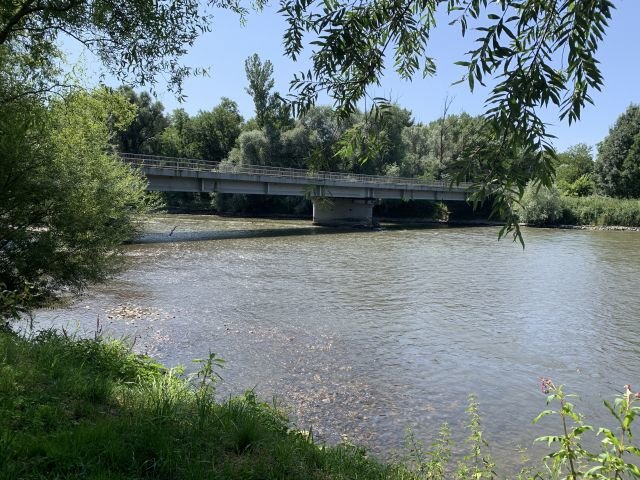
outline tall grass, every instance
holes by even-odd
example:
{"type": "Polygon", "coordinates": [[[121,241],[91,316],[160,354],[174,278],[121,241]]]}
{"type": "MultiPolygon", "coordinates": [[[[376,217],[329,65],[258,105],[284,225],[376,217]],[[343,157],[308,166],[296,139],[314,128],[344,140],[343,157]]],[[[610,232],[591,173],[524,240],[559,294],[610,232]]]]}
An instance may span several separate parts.
{"type": "Polygon", "coordinates": [[[548,225],[580,225],[640,227],[640,200],[629,200],[598,196],[578,197],[562,196],[557,189],[536,188],[530,185],[526,189],[523,197],[517,209],[517,213],[521,222],[531,225],[543,226],[548,225]]]}
{"type": "Polygon", "coordinates": [[[561,197],[562,213],[561,222],[565,224],[578,225],[615,226],[640,227],[640,200],[628,200],[597,196],[591,196],[589,197],[561,197]]]}

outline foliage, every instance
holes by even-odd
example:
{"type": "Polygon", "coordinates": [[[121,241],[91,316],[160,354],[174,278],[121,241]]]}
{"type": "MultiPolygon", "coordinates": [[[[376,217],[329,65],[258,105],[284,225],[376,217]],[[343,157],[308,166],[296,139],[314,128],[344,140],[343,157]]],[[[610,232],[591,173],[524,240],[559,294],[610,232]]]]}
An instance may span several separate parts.
{"type": "Polygon", "coordinates": [[[89,93],[77,92],[60,99],[52,99],[47,107],[29,95],[0,106],[0,186],[0,267],[0,281],[8,292],[29,292],[30,298],[40,301],[62,287],[81,289],[87,282],[101,280],[121,264],[118,252],[119,245],[137,232],[136,216],[150,207],[145,191],[145,181],[106,150],[112,137],[114,128],[121,128],[131,120],[133,113],[127,101],[121,96],[102,89],[89,93]]]}
{"type": "Polygon", "coordinates": [[[518,210],[519,217],[522,222],[532,225],[555,225],[559,224],[570,225],[640,227],[640,200],[628,200],[597,196],[576,196],[560,195],[556,189],[541,189],[537,191],[532,186],[528,186],[518,210]]]}
{"type": "Polygon", "coordinates": [[[346,130],[338,144],[337,154],[342,160],[347,170],[357,173],[370,174],[383,174],[390,165],[401,162],[404,155],[404,145],[402,141],[402,133],[403,129],[412,125],[411,112],[394,104],[379,108],[375,108],[361,116],[359,120],[346,130]]]}
{"type": "Polygon", "coordinates": [[[182,374],[180,369],[166,369],[147,358],[136,355],[122,342],[102,339],[80,340],[52,331],[45,331],[26,339],[7,332],[0,332],[0,478],[47,478],[198,478],[253,479],[310,478],[328,479],[365,478],[369,479],[412,478],[401,466],[385,465],[366,457],[363,450],[349,445],[330,447],[315,444],[311,438],[292,428],[282,410],[259,400],[253,392],[219,403],[214,398],[219,359],[213,354],[203,360],[199,371],[189,375],[182,374]]]}
{"type": "Polygon", "coordinates": [[[161,154],[167,156],[190,158],[198,157],[198,153],[192,140],[192,124],[191,117],[184,109],[180,108],[173,111],[168,117],[168,126],[161,132],[161,154]]]}
{"type": "Polygon", "coordinates": [[[564,195],[575,197],[586,197],[594,194],[596,186],[592,175],[585,174],[579,177],[573,183],[562,183],[558,182],[557,186],[564,195]]]}
{"type": "Polygon", "coordinates": [[[608,135],[599,146],[596,162],[596,170],[598,181],[603,193],[608,196],[627,198],[640,198],[640,105],[631,105],[617,120],[615,124],[610,130],[608,135]]]}
{"type": "Polygon", "coordinates": [[[247,165],[272,165],[272,158],[271,154],[274,148],[269,138],[264,131],[258,130],[241,132],[237,140],[237,147],[230,152],[229,161],[234,164],[247,165]]]}
{"type": "Polygon", "coordinates": [[[539,226],[553,224],[562,217],[562,204],[560,194],[557,189],[544,187],[539,188],[532,184],[529,184],[526,189],[518,206],[517,211],[518,217],[520,221],[526,224],[535,225],[539,226]]]}
{"type": "Polygon", "coordinates": [[[560,192],[566,195],[573,196],[587,196],[592,195],[595,191],[595,183],[593,179],[594,164],[591,147],[584,144],[578,144],[569,148],[568,150],[557,155],[556,162],[556,185],[560,192]]]}
{"type": "Polygon", "coordinates": [[[271,162],[271,164],[277,166],[282,162],[286,167],[304,169],[306,168],[312,147],[312,138],[309,130],[302,125],[297,126],[281,133],[280,138],[280,149],[276,162],[271,162]]]}
{"type": "Polygon", "coordinates": [[[165,108],[160,101],[153,101],[151,96],[146,91],[138,94],[130,87],[122,87],[117,90],[125,96],[128,100],[135,108],[135,117],[125,130],[117,132],[116,137],[117,147],[120,152],[144,154],[159,154],[161,150],[161,134],[168,125],[168,121],[163,112],[165,108]]]}
{"type": "Polygon", "coordinates": [[[221,102],[209,112],[202,111],[192,118],[190,127],[187,136],[191,144],[187,150],[194,152],[196,157],[212,161],[220,161],[226,158],[231,150],[235,145],[237,139],[240,134],[243,119],[239,112],[237,103],[227,98],[222,98],[221,102]]]}
{"type": "Polygon", "coordinates": [[[275,83],[273,77],[273,64],[267,59],[263,64],[257,53],[245,59],[245,71],[249,85],[246,89],[247,93],[252,97],[254,101],[256,117],[255,117],[258,128],[266,128],[268,133],[286,128],[291,125],[291,121],[288,106],[283,103],[279,94],[271,92],[275,83]]]}
{"type": "Polygon", "coordinates": [[[611,0],[597,0],[557,2],[533,0],[450,0],[446,2],[423,2],[410,0],[357,3],[338,1],[284,0],[280,9],[289,23],[284,39],[287,54],[294,59],[303,54],[308,43],[303,40],[308,33],[315,38],[309,43],[313,49],[311,70],[297,75],[290,84],[295,92],[292,101],[296,109],[307,109],[323,91],[333,96],[340,111],[346,113],[354,112],[358,101],[367,95],[368,87],[380,83],[388,57],[401,78],[410,79],[419,74],[430,75],[436,71],[435,60],[428,56],[429,39],[435,26],[437,8],[446,3],[448,18],[460,27],[463,36],[472,29],[477,36],[476,45],[459,64],[466,70],[464,79],[472,92],[477,84],[494,83],[487,99],[486,122],[497,147],[480,152],[491,173],[477,183],[474,191],[478,200],[493,198],[495,213],[505,216],[507,223],[501,234],[515,229],[515,236],[519,235],[512,208],[529,181],[551,187],[553,173],[552,150],[546,126],[537,113],[541,107],[556,106],[560,118],[577,121],[585,104],[591,102],[590,91],[601,88],[603,81],[596,59],[597,49],[603,38],[613,7],[611,0]],[[528,162],[503,162],[523,155],[528,162]]]}
{"type": "MultiPolygon", "coordinates": [[[[154,84],[157,76],[161,74],[167,79],[169,86],[180,92],[183,78],[202,71],[184,66],[179,61],[200,34],[210,30],[213,22],[213,7],[227,9],[237,13],[242,19],[247,10],[236,0],[228,0],[200,2],[196,0],[182,0],[178,2],[152,2],[148,1],[122,2],[110,0],[97,0],[89,2],[84,0],[42,1],[28,0],[24,1],[11,0],[0,3],[0,48],[8,47],[31,59],[48,61],[52,59],[58,37],[62,35],[79,43],[95,54],[113,75],[122,80],[130,79],[136,85],[154,84]]],[[[32,74],[46,80],[34,91],[47,91],[57,84],[58,77],[47,75],[46,69],[38,68],[32,74]]],[[[259,1],[254,3],[259,8],[263,3],[259,1]]]]}
{"type": "Polygon", "coordinates": [[[303,127],[308,133],[311,144],[307,158],[307,167],[312,170],[337,171],[345,171],[346,167],[337,155],[338,144],[345,131],[353,125],[356,115],[346,119],[340,119],[336,113],[331,107],[325,106],[314,106],[307,111],[298,121],[298,125],[303,127]]]}
{"type": "Polygon", "coordinates": [[[562,209],[562,223],[574,225],[626,226],[629,227],[640,227],[640,200],[625,200],[599,196],[581,197],[566,197],[561,197],[562,209]]]}
{"type": "Polygon", "coordinates": [[[399,166],[398,173],[403,176],[421,176],[432,179],[454,179],[458,178],[465,181],[479,181],[482,177],[484,170],[477,152],[487,149],[491,138],[490,132],[486,131],[484,121],[479,117],[473,117],[464,113],[459,115],[449,115],[426,125],[418,125],[405,128],[403,132],[403,141],[406,146],[406,155],[403,162],[399,166]]]}
{"type": "Polygon", "coordinates": [[[534,419],[535,423],[548,416],[556,416],[560,418],[562,432],[558,435],[550,435],[541,437],[536,440],[557,448],[544,458],[550,463],[549,470],[558,477],[574,480],[578,478],[616,479],[640,477],[640,468],[635,464],[640,456],[640,449],[632,444],[633,437],[631,428],[636,416],[640,411],[640,406],[636,406],[640,398],[640,393],[633,393],[629,385],[625,385],[623,393],[616,398],[613,404],[605,400],[604,404],[616,421],[616,430],[602,427],[597,430],[597,435],[600,439],[600,451],[596,453],[587,450],[582,440],[584,433],[596,431],[592,426],[585,424],[583,417],[576,410],[573,400],[577,396],[565,394],[561,385],[557,386],[549,379],[542,378],[542,391],[548,394],[547,404],[559,405],[557,410],[550,409],[542,412],[534,419]]]}

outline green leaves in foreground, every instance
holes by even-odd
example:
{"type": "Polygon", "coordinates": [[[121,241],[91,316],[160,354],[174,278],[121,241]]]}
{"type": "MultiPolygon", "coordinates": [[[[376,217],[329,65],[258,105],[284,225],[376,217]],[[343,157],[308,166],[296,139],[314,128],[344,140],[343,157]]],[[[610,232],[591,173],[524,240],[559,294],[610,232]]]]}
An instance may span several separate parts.
{"type": "Polygon", "coordinates": [[[549,379],[542,379],[542,391],[548,394],[547,403],[558,405],[557,409],[549,409],[542,412],[534,419],[534,424],[548,416],[559,417],[563,433],[539,437],[535,441],[544,442],[555,449],[545,457],[549,462],[548,467],[555,477],[572,479],[583,478],[611,479],[640,478],[640,469],[636,464],[640,456],[640,449],[632,444],[633,435],[631,427],[640,409],[640,393],[633,393],[629,385],[624,385],[624,392],[616,397],[613,404],[605,400],[604,404],[616,421],[618,427],[614,430],[604,427],[598,428],[597,435],[600,439],[601,450],[597,453],[587,450],[583,443],[583,435],[594,430],[592,426],[585,424],[582,416],[576,411],[575,405],[568,400],[577,396],[565,394],[561,385],[557,386],[549,379]]]}
{"type": "Polygon", "coordinates": [[[432,75],[435,71],[435,59],[429,56],[429,42],[440,8],[446,6],[446,14],[451,23],[459,26],[462,37],[472,30],[476,37],[475,46],[457,64],[465,70],[461,80],[473,92],[478,84],[490,86],[484,117],[495,142],[490,149],[475,152],[490,168],[486,177],[477,182],[472,191],[474,202],[493,201],[493,213],[507,220],[501,236],[511,232],[522,241],[513,208],[521,196],[528,181],[550,188],[554,176],[552,138],[539,114],[542,108],[555,108],[560,120],[578,121],[583,107],[592,102],[591,91],[602,89],[603,81],[596,56],[614,7],[610,0],[555,1],[547,0],[475,0],[421,1],[413,0],[356,2],[315,0],[281,0],[281,11],[288,23],[284,38],[286,54],[295,59],[305,52],[304,35],[310,35],[312,69],[296,76],[291,83],[293,93],[291,101],[295,111],[306,111],[324,91],[333,97],[339,110],[346,116],[356,110],[357,102],[366,97],[369,87],[379,85],[385,69],[390,66],[403,78],[432,75]]]}

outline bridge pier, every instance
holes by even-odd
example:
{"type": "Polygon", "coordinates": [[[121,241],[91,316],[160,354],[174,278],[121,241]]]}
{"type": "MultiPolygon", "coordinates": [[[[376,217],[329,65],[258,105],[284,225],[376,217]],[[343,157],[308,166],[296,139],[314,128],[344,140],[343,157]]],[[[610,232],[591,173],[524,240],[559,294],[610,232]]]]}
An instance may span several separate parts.
{"type": "Polygon", "coordinates": [[[369,227],[374,226],[372,213],[375,200],[371,199],[363,199],[315,197],[312,199],[313,205],[313,225],[337,227],[341,226],[358,227],[369,227]]]}

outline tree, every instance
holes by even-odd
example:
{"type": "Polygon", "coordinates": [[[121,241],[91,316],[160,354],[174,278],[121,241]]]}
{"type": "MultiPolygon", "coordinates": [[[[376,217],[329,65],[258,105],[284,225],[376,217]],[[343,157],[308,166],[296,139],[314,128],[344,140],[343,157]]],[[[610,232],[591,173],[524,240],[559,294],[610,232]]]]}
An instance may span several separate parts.
{"type": "Polygon", "coordinates": [[[168,118],[169,125],[165,128],[161,134],[161,154],[167,156],[192,158],[196,156],[195,147],[191,140],[193,136],[191,133],[192,123],[191,118],[185,110],[180,108],[173,111],[168,118]]]}
{"type": "Polygon", "coordinates": [[[270,60],[266,60],[263,64],[258,54],[254,54],[245,60],[245,71],[249,85],[246,89],[247,93],[252,97],[255,105],[256,120],[258,128],[263,128],[267,129],[267,134],[292,127],[292,123],[288,107],[281,99],[279,94],[272,92],[275,83],[273,77],[273,66],[270,60]]]}
{"type": "Polygon", "coordinates": [[[185,133],[189,143],[193,145],[188,149],[193,151],[196,157],[212,161],[221,161],[227,157],[234,146],[241,132],[243,119],[239,112],[238,105],[233,101],[227,98],[223,98],[220,104],[209,112],[202,111],[192,118],[190,127],[185,133]]]}
{"type": "Polygon", "coordinates": [[[538,188],[531,184],[528,185],[522,198],[517,207],[517,213],[520,221],[527,224],[540,226],[545,225],[552,225],[558,222],[563,215],[562,204],[560,194],[556,188],[550,188],[544,187],[538,188]]]}
{"type": "Polygon", "coordinates": [[[495,83],[490,91],[484,117],[494,141],[488,143],[486,151],[480,152],[490,173],[473,187],[475,200],[493,199],[493,212],[508,220],[501,234],[511,231],[521,240],[513,207],[521,196],[528,181],[548,186],[553,182],[553,150],[548,132],[538,113],[542,107],[556,107],[560,118],[573,122],[579,119],[583,106],[591,102],[590,91],[602,88],[603,81],[596,59],[597,50],[604,36],[613,5],[609,0],[556,1],[526,0],[455,0],[425,2],[414,0],[359,2],[337,1],[283,0],[281,10],[289,23],[284,38],[286,53],[294,59],[303,54],[309,44],[313,49],[311,70],[297,75],[291,83],[294,93],[291,100],[295,111],[308,109],[323,91],[333,96],[340,111],[345,115],[355,111],[357,102],[366,96],[369,86],[378,84],[384,73],[386,59],[390,58],[401,78],[410,79],[418,74],[429,75],[435,73],[435,60],[427,55],[430,35],[435,26],[437,9],[446,5],[446,13],[464,35],[472,29],[478,36],[476,45],[459,64],[467,71],[462,79],[473,91],[476,84],[495,83]],[[312,42],[305,41],[307,33],[315,38],[312,42]],[[526,163],[512,160],[520,157],[528,159],[526,163]]]}
{"type": "Polygon", "coordinates": [[[593,194],[595,185],[592,177],[594,169],[594,165],[591,147],[585,144],[578,144],[570,147],[565,152],[558,154],[556,166],[556,183],[559,190],[566,195],[573,196],[587,196],[593,194]]]}
{"type": "Polygon", "coordinates": [[[407,172],[413,169],[419,169],[419,175],[435,179],[450,179],[459,178],[464,181],[478,181],[485,172],[477,152],[489,150],[488,144],[491,140],[490,132],[486,131],[483,119],[463,113],[459,115],[449,115],[426,125],[421,125],[405,129],[403,136],[407,151],[405,161],[414,167],[405,166],[399,170],[407,172]]]}
{"type": "Polygon", "coordinates": [[[605,195],[627,198],[640,198],[640,105],[630,105],[626,111],[619,117],[607,136],[598,146],[598,153],[595,167],[599,185],[605,195]]]}
{"type": "Polygon", "coordinates": [[[342,171],[346,170],[340,158],[336,155],[339,142],[345,131],[352,126],[356,119],[356,115],[341,120],[333,109],[327,106],[314,106],[305,112],[304,116],[300,118],[298,123],[306,129],[309,133],[309,138],[311,143],[306,160],[307,168],[315,170],[338,171],[342,171]]]}
{"type": "MultiPolygon", "coordinates": [[[[137,85],[153,84],[160,73],[167,79],[170,87],[180,93],[183,78],[201,71],[184,66],[179,60],[202,32],[209,31],[213,22],[213,8],[227,9],[236,12],[242,17],[247,12],[238,0],[226,0],[201,2],[197,0],[182,0],[174,2],[91,0],[8,0],[0,3],[0,49],[35,60],[31,67],[38,66],[35,76],[50,72],[51,60],[57,54],[56,41],[61,34],[78,42],[95,54],[113,75],[123,81],[129,81],[137,85]]],[[[31,83],[32,92],[46,92],[55,87],[60,78],[55,75],[38,84],[31,83]]],[[[259,8],[264,4],[259,0],[255,5],[259,8]]]]}
{"type": "Polygon", "coordinates": [[[152,97],[146,92],[142,92],[138,95],[131,87],[121,87],[119,90],[135,108],[136,114],[134,120],[125,130],[116,133],[117,145],[119,152],[146,154],[159,154],[161,150],[161,134],[170,123],[164,114],[164,107],[160,101],[153,101],[152,97]]]}
{"type": "Polygon", "coordinates": [[[404,128],[412,125],[411,112],[394,104],[375,108],[361,116],[360,120],[349,129],[345,131],[340,141],[340,147],[337,153],[343,160],[345,169],[357,173],[380,175],[384,175],[389,167],[403,161],[405,151],[402,139],[402,132],[404,128]]]}
{"type": "MultiPolygon", "coordinates": [[[[107,150],[115,128],[122,128],[133,119],[134,111],[124,97],[101,89],[90,93],[76,92],[62,99],[52,99],[47,107],[33,97],[23,97],[8,104],[0,104],[0,280],[4,296],[26,291],[21,300],[21,308],[27,308],[62,288],[81,289],[88,282],[102,280],[121,265],[118,247],[137,230],[136,216],[146,210],[146,182],[107,150]]],[[[7,311],[0,311],[0,316],[6,315],[7,311]]]]}
{"type": "Polygon", "coordinates": [[[253,131],[242,132],[239,136],[237,142],[237,147],[230,152],[229,158],[229,162],[233,164],[246,165],[270,165],[272,158],[271,154],[273,147],[267,135],[261,130],[251,130],[253,131]]]}

